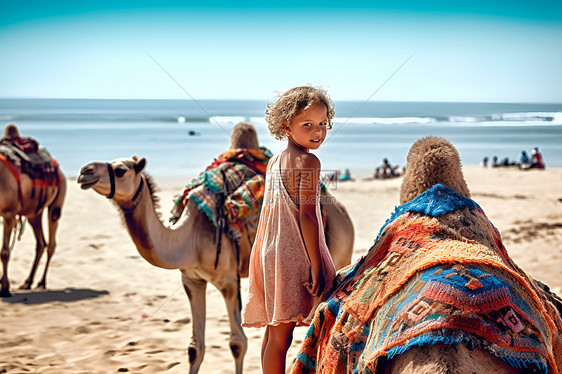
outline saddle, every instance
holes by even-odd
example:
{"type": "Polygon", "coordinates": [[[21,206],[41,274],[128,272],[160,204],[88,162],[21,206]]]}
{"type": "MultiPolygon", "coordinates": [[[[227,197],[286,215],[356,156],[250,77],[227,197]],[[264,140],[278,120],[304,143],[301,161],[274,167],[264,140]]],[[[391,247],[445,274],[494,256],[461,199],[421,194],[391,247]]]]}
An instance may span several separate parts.
{"type": "Polygon", "coordinates": [[[214,241],[217,246],[216,250],[217,254],[215,266],[217,266],[222,244],[221,240],[223,232],[235,246],[237,251],[239,273],[247,276],[248,260],[256,224],[263,197],[267,164],[271,156],[271,152],[267,148],[263,147],[259,149],[231,149],[221,154],[201,173],[187,184],[182,193],[175,198],[170,221],[173,225],[178,222],[188,202],[192,201],[206,216],[215,228],[215,234],[214,241]]]}
{"type": "Polygon", "coordinates": [[[58,186],[60,182],[58,175],[58,163],[54,160],[46,149],[39,147],[36,141],[30,138],[18,138],[14,140],[4,140],[0,141],[0,154],[4,155],[14,166],[20,173],[27,174],[33,181],[41,181],[41,184],[47,186],[58,186]]]}
{"type": "Polygon", "coordinates": [[[61,182],[58,172],[58,163],[51,156],[47,150],[39,147],[36,141],[30,138],[18,138],[9,140],[5,139],[0,141],[0,161],[4,163],[18,182],[18,197],[23,206],[23,197],[20,184],[20,178],[21,174],[27,174],[32,181],[33,188],[32,194],[36,193],[36,189],[39,188],[39,192],[46,187],[59,186],[61,182]]]}

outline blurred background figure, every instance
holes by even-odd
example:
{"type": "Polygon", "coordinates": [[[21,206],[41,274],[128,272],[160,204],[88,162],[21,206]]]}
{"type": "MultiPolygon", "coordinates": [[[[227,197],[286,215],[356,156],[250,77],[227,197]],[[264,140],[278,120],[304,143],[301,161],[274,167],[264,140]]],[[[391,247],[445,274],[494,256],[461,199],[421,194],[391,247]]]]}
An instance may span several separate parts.
{"type": "Polygon", "coordinates": [[[341,181],[351,181],[354,179],[351,176],[350,170],[347,168],[346,168],[343,174],[339,179],[341,181]]]}
{"type": "Polygon", "coordinates": [[[374,178],[377,179],[382,179],[400,176],[400,173],[396,170],[400,167],[398,165],[392,166],[389,162],[387,158],[383,158],[383,164],[375,169],[375,173],[374,178]]]}
{"type": "Polygon", "coordinates": [[[519,168],[524,169],[528,169],[530,166],[530,160],[528,155],[526,151],[522,149],[519,162],[519,168]]]}
{"type": "Polygon", "coordinates": [[[544,169],[545,167],[544,161],[542,155],[539,151],[538,147],[535,147],[531,153],[531,168],[537,168],[544,169]]]}

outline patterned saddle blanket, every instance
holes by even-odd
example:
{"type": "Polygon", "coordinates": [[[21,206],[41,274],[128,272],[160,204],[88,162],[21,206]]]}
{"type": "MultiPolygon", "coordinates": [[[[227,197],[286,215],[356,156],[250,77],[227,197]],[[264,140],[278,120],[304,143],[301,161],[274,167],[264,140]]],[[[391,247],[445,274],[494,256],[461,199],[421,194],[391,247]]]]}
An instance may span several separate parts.
{"type": "Polygon", "coordinates": [[[500,234],[476,203],[441,185],[437,185],[412,201],[398,208],[382,228],[373,246],[361,260],[338,273],[333,294],[318,309],[297,358],[293,373],[375,373],[381,357],[392,358],[413,347],[437,343],[454,344],[462,342],[469,347],[479,347],[504,360],[515,367],[532,369],[538,372],[559,373],[562,368],[562,306],[560,298],[549,292],[547,287],[532,279],[513,262],[502,244],[500,234]]]}
{"type": "Polygon", "coordinates": [[[259,149],[233,149],[223,153],[197,177],[188,183],[181,195],[176,198],[170,221],[174,223],[178,221],[188,201],[193,201],[196,205],[207,217],[217,229],[224,229],[230,240],[235,243],[239,243],[245,230],[244,220],[260,211],[265,188],[265,173],[268,162],[272,155],[267,148],[263,147],[259,149]],[[224,220],[226,225],[222,227],[224,220]]]}
{"type": "Polygon", "coordinates": [[[37,142],[30,138],[20,138],[12,141],[4,140],[0,141],[0,160],[6,164],[17,179],[19,180],[19,174],[27,174],[33,182],[34,186],[46,187],[51,186],[58,186],[61,181],[59,177],[58,170],[59,165],[55,159],[54,160],[46,149],[38,147],[37,142]]]}

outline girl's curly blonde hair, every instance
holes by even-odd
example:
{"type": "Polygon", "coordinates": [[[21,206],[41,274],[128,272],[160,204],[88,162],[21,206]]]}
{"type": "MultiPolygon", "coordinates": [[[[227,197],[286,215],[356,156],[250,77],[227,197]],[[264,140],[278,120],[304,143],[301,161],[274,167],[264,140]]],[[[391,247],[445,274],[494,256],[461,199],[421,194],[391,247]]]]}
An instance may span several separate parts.
{"type": "Polygon", "coordinates": [[[290,125],[293,118],[297,113],[315,103],[322,103],[326,106],[328,119],[327,128],[332,129],[332,120],[335,114],[333,101],[329,97],[326,91],[323,89],[310,86],[298,86],[287,91],[276,100],[268,103],[265,115],[269,130],[274,137],[279,140],[286,138],[285,125],[290,125]]]}

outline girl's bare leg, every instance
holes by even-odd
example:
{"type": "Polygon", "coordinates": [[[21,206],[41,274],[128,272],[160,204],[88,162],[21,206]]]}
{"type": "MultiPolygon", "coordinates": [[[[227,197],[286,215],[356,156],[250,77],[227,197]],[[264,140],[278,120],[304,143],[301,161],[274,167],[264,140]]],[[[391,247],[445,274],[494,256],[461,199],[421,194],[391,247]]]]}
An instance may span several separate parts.
{"type": "Polygon", "coordinates": [[[264,343],[262,346],[262,372],[269,374],[285,374],[286,359],[286,355],[292,341],[293,335],[293,331],[295,327],[296,323],[284,323],[276,326],[268,325],[264,338],[264,343]]]}
{"type": "Polygon", "coordinates": [[[261,350],[261,365],[263,369],[264,367],[264,357],[267,344],[269,337],[269,326],[267,326],[265,331],[262,343],[261,350]]]}

